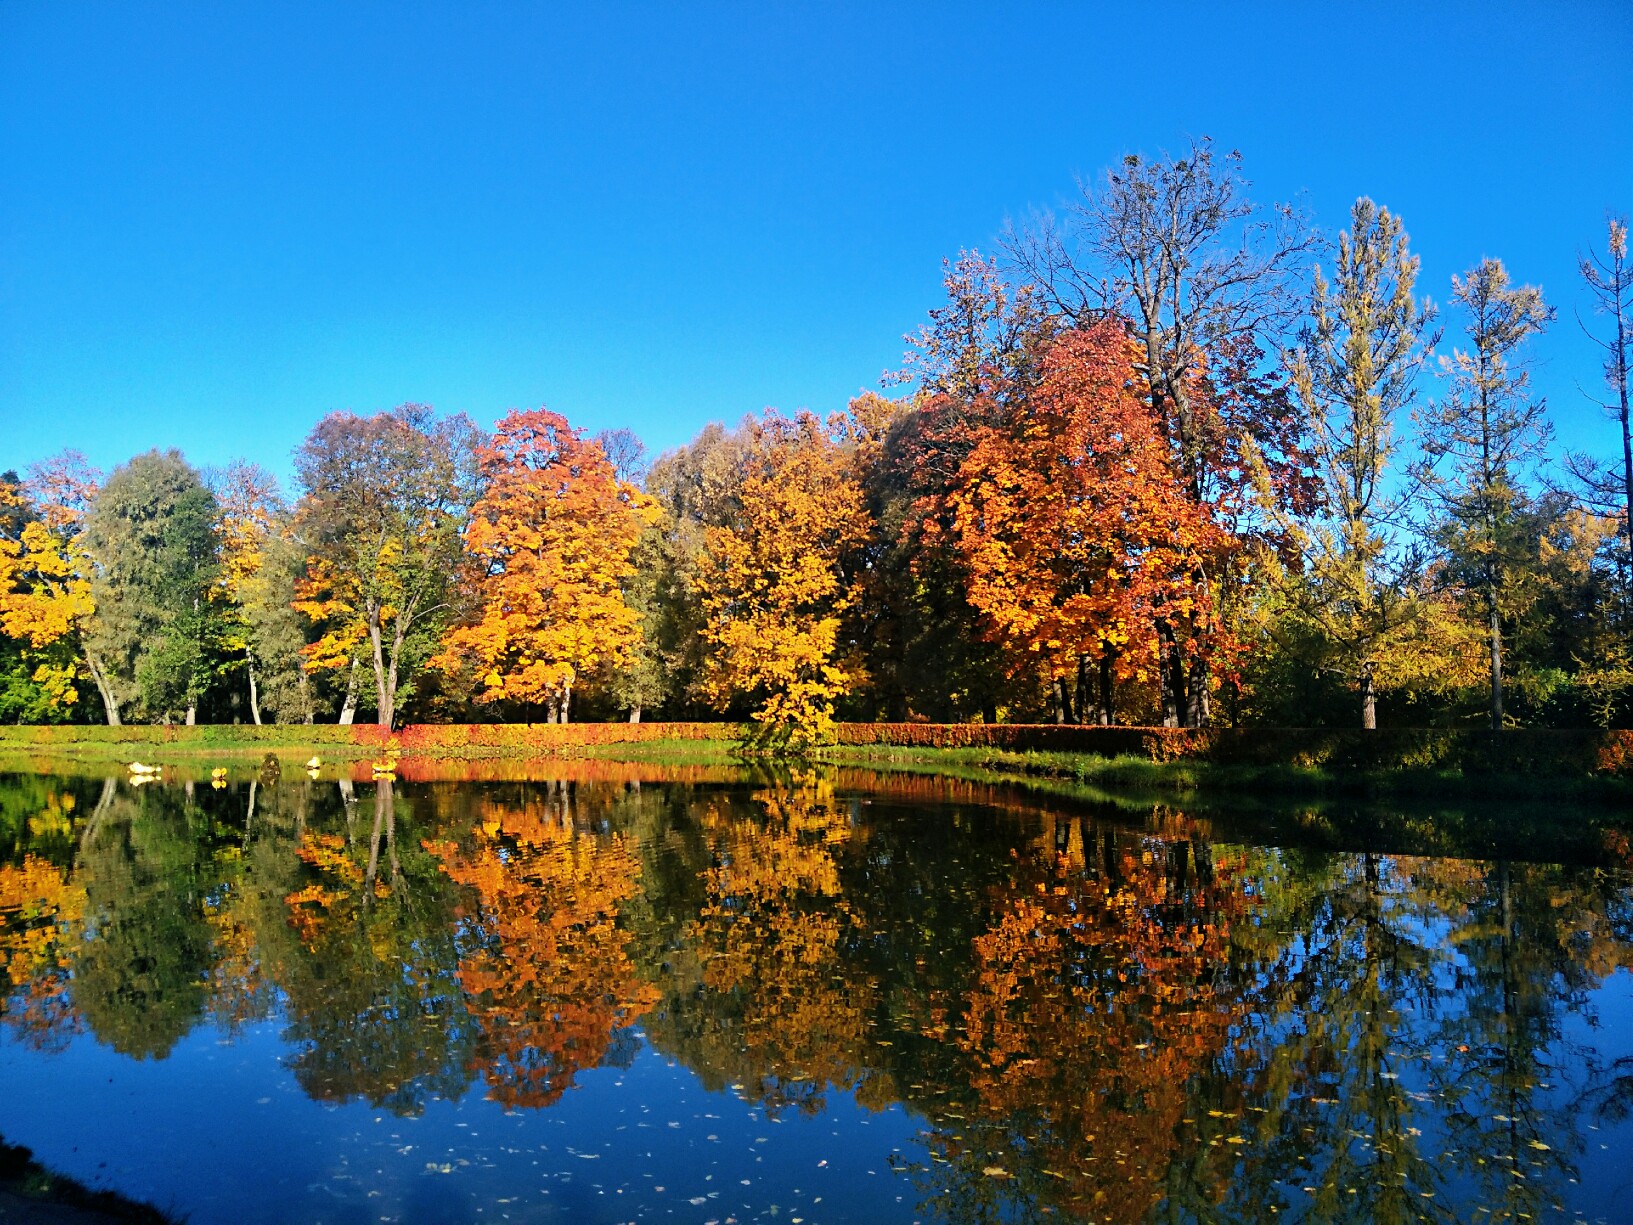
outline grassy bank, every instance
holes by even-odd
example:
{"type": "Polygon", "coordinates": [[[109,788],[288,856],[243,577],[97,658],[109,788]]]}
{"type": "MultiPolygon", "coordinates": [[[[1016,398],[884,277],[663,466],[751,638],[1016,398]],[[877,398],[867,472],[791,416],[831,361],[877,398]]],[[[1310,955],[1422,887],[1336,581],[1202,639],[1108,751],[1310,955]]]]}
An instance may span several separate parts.
{"type": "Polygon", "coordinates": [[[77,1180],[53,1172],[34,1160],[29,1148],[8,1144],[0,1137],[0,1220],[38,1223],[100,1221],[137,1223],[141,1225],[176,1225],[182,1218],[169,1215],[150,1205],[104,1190],[93,1190],[77,1180]]]}
{"type": "MultiPolygon", "coordinates": [[[[1524,731],[1500,733],[1410,729],[1374,732],[1322,729],[1160,729],[961,724],[841,724],[821,760],[886,768],[1065,780],[1110,792],[1168,797],[1267,794],[1285,797],[1324,797],[1528,800],[1633,804],[1633,731],[1524,731]]],[[[360,762],[390,754],[409,759],[594,758],[676,765],[716,765],[732,760],[739,726],[723,723],[410,725],[391,734],[377,725],[45,727],[0,727],[0,765],[20,770],[32,762],[154,763],[197,766],[206,761],[258,760],[269,752],[290,765],[315,754],[335,763],[360,762]]]]}
{"type": "Polygon", "coordinates": [[[1110,756],[1064,751],[1022,751],[982,748],[925,748],[875,745],[837,746],[824,752],[823,759],[884,769],[909,768],[946,773],[974,773],[982,778],[1051,779],[1076,783],[1102,793],[1168,799],[1195,797],[1241,799],[1261,795],[1283,798],[1343,798],[1373,800],[1471,800],[1633,804],[1633,784],[1625,778],[1585,771],[1533,772],[1478,772],[1417,766],[1325,767],[1284,763],[1263,764],[1195,759],[1156,760],[1130,754],[1110,756]]]}

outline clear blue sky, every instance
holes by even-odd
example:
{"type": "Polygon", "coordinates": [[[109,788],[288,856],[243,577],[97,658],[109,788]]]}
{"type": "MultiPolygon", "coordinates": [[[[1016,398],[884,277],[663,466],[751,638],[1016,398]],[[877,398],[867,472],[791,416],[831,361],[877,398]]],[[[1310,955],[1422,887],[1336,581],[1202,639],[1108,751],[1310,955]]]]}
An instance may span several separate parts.
{"type": "Polygon", "coordinates": [[[0,469],[76,446],[106,469],[151,446],[178,446],[202,466],[245,455],[287,475],[289,453],[323,412],[421,401],[489,423],[509,408],[548,405],[588,429],[629,425],[657,452],[764,405],[832,411],[900,360],[901,339],[939,298],[940,260],[963,247],[989,248],[1006,217],[1051,204],[1127,151],[1159,152],[1203,133],[1242,151],[1259,199],[1304,198],[1329,232],[1363,192],[1401,214],[1424,263],[1423,287],[1444,303],[1451,274],[1493,254],[1562,308],[1539,371],[1564,437],[1610,450],[1610,429],[1576,387],[1599,388],[1595,360],[1570,315],[1584,300],[1573,266],[1578,249],[1603,242],[1606,209],[1633,212],[1633,4],[1625,0],[1370,4],[646,4],[82,3],[0,0],[0,469]]]}

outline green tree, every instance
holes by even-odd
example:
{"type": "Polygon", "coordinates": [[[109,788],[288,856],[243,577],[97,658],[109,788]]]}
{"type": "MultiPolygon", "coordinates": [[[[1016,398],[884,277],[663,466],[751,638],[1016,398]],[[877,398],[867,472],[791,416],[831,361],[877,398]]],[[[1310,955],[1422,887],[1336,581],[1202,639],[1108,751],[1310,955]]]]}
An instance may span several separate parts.
{"type": "Polygon", "coordinates": [[[214,496],[179,451],[153,451],[136,457],[114,472],[96,497],[86,520],[86,547],[94,563],[92,591],[97,610],[88,638],[89,653],[99,662],[107,683],[105,699],[147,718],[167,722],[180,715],[193,724],[199,702],[212,682],[225,628],[220,604],[211,598],[219,567],[215,529],[217,507],[214,496]]]}
{"type": "Polygon", "coordinates": [[[1521,611],[1524,572],[1535,552],[1527,548],[1521,467],[1540,458],[1551,436],[1542,399],[1532,399],[1522,345],[1549,325],[1555,313],[1535,286],[1514,286],[1500,260],[1487,259],[1453,282],[1453,298],[1465,311],[1468,350],[1457,348],[1441,362],[1452,383],[1447,397],[1417,415],[1425,455],[1418,474],[1443,511],[1438,533],[1454,561],[1454,570],[1481,601],[1489,658],[1491,727],[1497,731],[1503,727],[1503,624],[1521,611]]]}
{"type": "MultiPolygon", "coordinates": [[[[409,404],[365,418],[339,411],[322,419],[295,454],[295,468],[304,492],[296,511],[297,534],[307,550],[308,563],[303,602],[313,617],[340,620],[338,637],[368,653],[375,678],[377,720],[388,728],[396,720],[399,704],[417,669],[433,654],[461,558],[461,534],[472,499],[475,428],[463,414],[438,420],[427,406],[409,404]]],[[[357,656],[348,649],[332,655],[335,666],[355,666],[357,656]]]]}
{"type": "Polygon", "coordinates": [[[1364,197],[1354,204],[1350,231],[1340,236],[1333,281],[1316,272],[1309,320],[1289,360],[1292,388],[1312,427],[1314,459],[1324,508],[1313,525],[1287,525],[1303,555],[1302,572],[1293,576],[1293,615],[1318,648],[1324,666],[1340,669],[1358,685],[1362,728],[1375,729],[1377,688],[1425,676],[1430,657],[1417,633],[1429,627],[1430,609],[1415,586],[1422,559],[1400,540],[1406,496],[1390,478],[1390,465],[1398,450],[1396,419],[1411,404],[1425,353],[1424,337],[1433,309],[1413,296],[1418,267],[1398,218],[1364,197]]]}

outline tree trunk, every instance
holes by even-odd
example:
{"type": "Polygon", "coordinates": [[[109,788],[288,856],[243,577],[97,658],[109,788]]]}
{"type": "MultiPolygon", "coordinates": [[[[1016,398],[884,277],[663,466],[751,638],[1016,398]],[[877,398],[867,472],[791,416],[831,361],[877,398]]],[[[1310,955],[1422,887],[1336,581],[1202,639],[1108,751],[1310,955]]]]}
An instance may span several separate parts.
{"type": "Polygon", "coordinates": [[[1208,723],[1211,712],[1211,702],[1209,690],[1209,670],[1205,660],[1199,658],[1192,666],[1188,679],[1186,708],[1184,726],[1203,728],[1208,723]]]}
{"type": "Polygon", "coordinates": [[[640,704],[636,704],[631,707],[629,714],[628,721],[633,724],[637,724],[641,722],[642,708],[640,704]]]}
{"type": "Polygon", "coordinates": [[[261,726],[262,720],[259,703],[256,672],[252,657],[247,657],[247,670],[250,708],[254,725],[261,726]]]}
{"type": "Polygon", "coordinates": [[[1373,664],[1371,660],[1363,662],[1360,672],[1361,702],[1361,725],[1364,730],[1376,730],[1375,692],[1373,664]]]}
{"type": "Polygon", "coordinates": [[[387,677],[387,669],[378,608],[370,608],[368,612],[368,629],[371,646],[372,664],[376,683],[377,699],[377,722],[389,729],[393,713],[387,677]]]}
{"type": "Polygon", "coordinates": [[[1114,721],[1113,690],[1113,666],[1110,654],[1102,655],[1099,666],[1099,677],[1100,699],[1099,721],[1102,726],[1110,726],[1114,721]]]}
{"type": "Polygon", "coordinates": [[[117,701],[100,663],[90,651],[86,649],[84,656],[89,671],[97,688],[102,701],[108,726],[121,726],[121,718],[117,701]]]}
{"type": "Polygon", "coordinates": [[[572,685],[569,683],[564,686],[560,709],[560,723],[565,724],[570,723],[570,706],[572,694],[572,685]]]}
{"type": "Polygon", "coordinates": [[[185,726],[191,727],[196,725],[196,703],[189,703],[186,709],[184,720],[185,726]]]}
{"type": "Polygon", "coordinates": [[[1633,421],[1630,421],[1628,348],[1625,319],[1622,308],[1622,283],[1618,282],[1615,309],[1616,334],[1612,351],[1611,367],[1618,397],[1623,457],[1625,532],[1627,539],[1630,573],[1633,573],[1633,421]]]}
{"type": "Polygon", "coordinates": [[[1071,722],[1070,696],[1063,676],[1051,679],[1051,688],[1054,704],[1055,724],[1062,725],[1071,722]]]}
{"type": "Polygon", "coordinates": [[[1171,625],[1165,620],[1159,620],[1156,625],[1159,651],[1159,672],[1162,706],[1162,727],[1183,727],[1186,688],[1185,671],[1171,625]]]}
{"type": "Polygon", "coordinates": [[[1490,716],[1493,731],[1501,731],[1503,727],[1503,696],[1500,623],[1495,601],[1490,602],[1489,617],[1491,701],[1490,716]]]}
{"type": "Polygon", "coordinates": [[[354,655],[350,662],[350,668],[346,693],[339,715],[338,721],[340,725],[351,725],[354,721],[356,706],[357,676],[359,662],[354,655]]]}

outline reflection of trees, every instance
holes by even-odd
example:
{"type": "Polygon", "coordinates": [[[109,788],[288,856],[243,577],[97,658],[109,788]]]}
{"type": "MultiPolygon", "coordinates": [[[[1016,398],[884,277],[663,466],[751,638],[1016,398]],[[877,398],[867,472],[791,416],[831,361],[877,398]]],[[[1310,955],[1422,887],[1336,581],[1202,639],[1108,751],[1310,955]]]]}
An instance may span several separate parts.
{"type": "Polygon", "coordinates": [[[1459,956],[1457,987],[1461,1005],[1435,1036],[1446,1057],[1436,1076],[1455,1151],[1484,1158],[1458,1160],[1465,1174],[1481,1186],[1481,1200],[1498,1220],[1541,1215],[1562,1179],[1575,1176],[1571,1155],[1580,1144],[1573,1124],[1576,1104],[1558,1091],[1573,1081],[1591,1096],[1597,1087],[1582,1083],[1582,1073],[1593,1071],[1592,1052],[1567,1045],[1562,1033],[1565,1015],[1589,1008],[1589,993],[1608,973],[1633,966],[1633,948],[1615,936],[1616,918],[1596,874],[1582,870],[1502,862],[1484,869],[1463,896],[1453,937],[1459,956]]]}
{"type": "Polygon", "coordinates": [[[1283,856],[1274,878],[1264,882],[1273,924],[1288,938],[1255,947],[1263,986],[1246,1089],[1259,1114],[1251,1139],[1252,1176],[1233,1188],[1232,1207],[1246,1219],[1273,1203],[1284,1209],[1306,1203],[1315,1219],[1391,1222],[1435,1219],[1447,1209],[1440,1175],[1422,1139],[1427,1098],[1417,1088],[1422,1062],[1429,1054],[1425,1025],[1443,1010],[1438,932],[1412,871],[1420,864],[1377,857],[1283,856]],[[1303,1187],[1299,1201],[1288,1201],[1288,1184],[1303,1187]]]}
{"type": "Polygon", "coordinates": [[[1055,845],[1022,867],[991,928],[974,941],[974,977],[956,1043],[967,1056],[980,1117],[957,1129],[944,1125],[931,1140],[931,1156],[953,1178],[950,1189],[935,1204],[949,1218],[996,1219],[1004,1202],[1033,1201],[1102,1219],[1138,1220],[1166,1196],[1210,1202],[1228,1180],[1238,1136],[1198,1105],[1219,1090],[1215,1069],[1245,1008],[1225,964],[1232,929],[1253,906],[1239,878],[1240,855],[1218,856],[1204,837],[1137,838],[1085,824],[1074,854],[1069,822],[1057,822],[1055,845]]]}
{"type": "Polygon", "coordinates": [[[212,955],[211,933],[203,914],[212,836],[207,818],[184,792],[158,787],[138,789],[123,785],[87,826],[80,844],[78,869],[87,895],[86,936],[75,962],[72,1001],[92,1032],[119,1052],[139,1058],[164,1057],[204,1012],[212,955]]]}
{"type": "Polygon", "coordinates": [[[847,775],[844,784],[664,787],[589,768],[578,782],[319,786],[300,778],[215,792],[110,783],[0,793],[16,848],[0,872],[0,970],[5,1024],[36,1042],[65,1039],[79,1024],[134,1056],[163,1054],[199,1018],[230,1027],[283,1010],[296,1076],[312,1096],[417,1109],[431,1094],[459,1095],[479,1074],[506,1105],[549,1105],[586,1069],[628,1056],[635,1026],[715,1089],[731,1085],[771,1108],[821,1109],[833,1085],[878,1108],[899,1102],[926,1120],[922,1176],[933,1214],[956,1220],[1011,1220],[1045,1212],[1096,1219],[1229,1220],[1438,1220],[1475,1201],[1499,1215],[1540,1214],[1564,1188],[1584,1125],[1629,1108],[1633,1072],[1563,1046],[1603,977],[1633,965],[1633,896],[1626,871],[1293,850],[1249,851],[1212,842],[1208,824],[1159,808],[1136,830],[1126,810],[1022,811],[976,784],[847,775]]]}
{"type": "Polygon", "coordinates": [[[639,889],[639,864],[629,835],[596,833],[576,828],[568,791],[531,788],[512,801],[482,799],[475,807],[475,828],[468,839],[426,844],[449,878],[473,891],[473,903],[458,912],[460,955],[458,977],[473,1024],[472,1061],[488,1081],[490,1097],[510,1107],[542,1107],[554,1104],[580,1071],[600,1065],[623,1031],[652,1005],[657,991],[638,980],[619,921],[620,910],[639,889]]]}
{"type": "Polygon", "coordinates": [[[699,815],[711,852],[703,904],[683,937],[683,959],[704,1008],[689,1018],[680,1006],[668,1008],[666,1020],[685,1027],[679,1039],[702,1064],[706,1075],[759,1086],[759,1095],[773,1107],[792,1103],[818,1110],[824,1085],[856,1086],[866,1067],[863,1048],[878,992],[873,977],[843,953],[860,938],[853,909],[842,891],[835,851],[856,836],[847,815],[829,788],[814,784],[755,794],[753,815],[746,818],[723,806],[708,806],[699,815]]]}
{"type": "Polygon", "coordinates": [[[398,804],[391,781],[377,782],[367,819],[358,814],[363,805],[346,805],[346,833],[301,830],[298,847],[303,886],[286,894],[287,936],[263,923],[260,938],[267,973],[286,994],[287,1038],[299,1048],[291,1062],[298,1080],[314,1099],[341,1101],[359,1097],[402,1113],[417,1112],[429,1096],[458,1097],[468,1080],[464,1067],[469,1028],[457,979],[449,902],[429,855],[397,839],[398,804]]]}
{"type": "Polygon", "coordinates": [[[71,1008],[69,992],[72,950],[80,935],[86,899],[83,887],[46,859],[24,854],[20,864],[0,864],[0,1019],[34,1045],[59,1046],[77,1029],[77,1017],[71,1008]]]}

